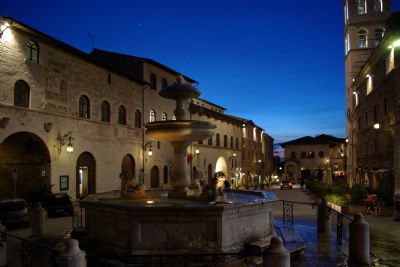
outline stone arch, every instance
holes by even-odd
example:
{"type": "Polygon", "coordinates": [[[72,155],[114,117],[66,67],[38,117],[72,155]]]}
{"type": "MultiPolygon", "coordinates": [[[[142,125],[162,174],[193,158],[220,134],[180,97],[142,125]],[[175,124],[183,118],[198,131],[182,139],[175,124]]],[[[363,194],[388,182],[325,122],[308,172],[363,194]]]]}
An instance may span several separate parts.
{"type": "Polygon", "coordinates": [[[90,194],[96,193],[96,164],[94,156],[89,152],[84,152],[80,154],[77,160],[76,169],[76,194],[77,198],[81,198],[86,196],[90,194]]]}
{"type": "Polygon", "coordinates": [[[153,166],[151,170],[151,176],[150,187],[153,188],[159,188],[160,186],[159,175],[160,177],[159,172],[159,168],[157,166],[153,166]]]}
{"type": "Polygon", "coordinates": [[[284,175],[283,179],[293,179],[297,182],[299,180],[297,179],[301,177],[301,174],[299,166],[299,162],[295,160],[287,160],[284,164],[284,175]]]}
{"type": "Polygon", "coordinates": [[[45,185],[49,188],[51,187],[51,157],[47,146],[43,140],[38,136],[30,132],[18,132],[10,135],[0,144],[0,199],[9,198],[20,197],[29,192],[36,191],[45,185]]]}

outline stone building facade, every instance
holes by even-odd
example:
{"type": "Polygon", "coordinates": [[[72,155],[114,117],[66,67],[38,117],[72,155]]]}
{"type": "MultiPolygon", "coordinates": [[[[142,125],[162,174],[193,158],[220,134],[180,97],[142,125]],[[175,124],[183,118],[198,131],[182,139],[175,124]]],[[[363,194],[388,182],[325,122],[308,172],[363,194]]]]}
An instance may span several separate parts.
{"type": "Polygon", "coordinates": [[[307,179],[311,178],[319,180],[326,183],[330,183],[334,180],[343,180],[346,166],[345,157],[346,143],[344,139],[322,134],[314,137],[307,136],[280,144],[284,149],[284,160],[283,179],[294,179],[297,183],[299,178],[307,179]]]}
{"type": "MultiPolygon", "coordinates": [[[[385,25],[391,14],[391,0],[343,0],[344,18],[345,71],[346,119],[346,134],[350,148],[358,141],[353,139],[354,125],[351,120],[351,115],[354,111],[354,107],[353,103],[357,93],[352,90],[353,81],[377,46],[386,32],[385,25]]],[[[357,163],[357,157],[355,149],[347,149],[347,177],[349,184],[355,183],[357,163]]]]}
{"type": "Polygon", "coordinates": [[[400,167],[398,155],[400,151],[399,143],[400,139],[399,127],[400,115],[399,103],[400,89],[400,12],[392,15],[385,25],[385,35],[354,79],[351,88],[353,94],[351,111],[348,115],[348,123],[351,128],[351,142],[348,148],[353,154],[352,162],[354,175],[353,180],[354,184],[368,184],[373,193],[382,193],[400,194],[400,167]]]}
{"type": "MultiPolygon", "coordinates": [[[[52,192],[65,191],[76,199],[91,193],[121,189],[121,176],[141,182],[150,188],[169,187],[172,147],[167,143],[147,139],[144,124],[151,121],[174,119],[175,103],[158,95],[161,88],[176,81],[182,75],[187,82],[197,84],[194,80],[179,73],[153,60],[96,50],[87,54],[10,18],[0,18],[1,33],[0,40],[0,155],[0,198],[18,197],[29,191],[37,190],[42,187],[52,187],[52,192]],[[73,148],[73,153],[66,151],[73,148]]],[[[191,104],[200,106],[208,112],[196,113],[187,106],[187,118],[210,120],[217,125],[217,132],[222,140],[218,147],[215,135],[212,145],[194,143],[188,152],[188,166],[194,179],[204,180],[220,168],[227,177],[232,177],[242,169],[242,124],[223,113],[223,108],[201,99],[193,99],[191,104]],[[226,135],[229,145],[223,143],[226,135]],[[196,148],[200,153],[196,156],[196,148]],[[233,138],[234,146],[230,143],[233,138]]],[[[272,159],[272,144],[270,148],[264,148],[264,159],[272,159]]],[[[259,139],[260,147],[268,145],[259,139]]]]}

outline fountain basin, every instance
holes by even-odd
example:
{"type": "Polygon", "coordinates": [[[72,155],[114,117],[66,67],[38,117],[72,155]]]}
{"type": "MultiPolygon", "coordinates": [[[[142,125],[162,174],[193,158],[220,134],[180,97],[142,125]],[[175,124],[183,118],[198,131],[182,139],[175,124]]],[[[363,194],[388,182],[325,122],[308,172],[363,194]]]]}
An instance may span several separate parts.
{"type": "Polygon", "coordinates": [[[215,130],[216,126],[208,122],[204,121],[181,120],[177,121],[174,120],[170,121],[160,121],[149,123],[145,125],[146,129],[146,135],[152,139],[164,141],[177,142],[191,141],[198,140],[202,140],[208,138],[213,135],[215,130]]]}
{"type": "Polygon", "coordinates": [[[99,194],[91,195],[80,202],[85,211],[86,223],[86,233],[88,244],[93,244],[97,251],[109,255],[144,254],[181,253],[196,253],[238,252],[243,249],[244,243],[264,238],[268,238],[274,235],[273,218],[273,203],[277,199],[263,194],[253,195],[248,192],[237,192],[231,191],[226,194],[232,204],[220,204],[180,199],[151,199],[137,199],[129,200],[117,198],[111,194],[99,194]]]}

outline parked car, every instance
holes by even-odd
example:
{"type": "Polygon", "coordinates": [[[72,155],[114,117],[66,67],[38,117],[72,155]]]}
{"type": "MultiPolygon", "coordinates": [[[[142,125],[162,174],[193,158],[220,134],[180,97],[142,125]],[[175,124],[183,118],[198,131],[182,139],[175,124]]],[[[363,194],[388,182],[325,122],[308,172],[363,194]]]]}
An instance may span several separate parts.
{"type": "Polygon", "coordinates": [[[66,193],[54,193],[56,194],[51,194],[45,203],[43,204],[45,209],[46,209],[49,217],[51,216],[62,215],[72,215],[73,211],[73,207],[72,202],[70,196],[66,193]]]}
{"type": "Polygon", "coordinates": [[[8,227],[18,226],[23,225],[29,228],[30,220],[28,210],[28,206],[25,200],[21,198],[17,198],[13,199],[0,200],[0,220],[2,224],[8,227]]]}
{"type": "Polygon", "coordinates": [[[285,180],[281,182],[280,187],[282,189],[293,189],[292,184],[289,180],[285,180]]]}

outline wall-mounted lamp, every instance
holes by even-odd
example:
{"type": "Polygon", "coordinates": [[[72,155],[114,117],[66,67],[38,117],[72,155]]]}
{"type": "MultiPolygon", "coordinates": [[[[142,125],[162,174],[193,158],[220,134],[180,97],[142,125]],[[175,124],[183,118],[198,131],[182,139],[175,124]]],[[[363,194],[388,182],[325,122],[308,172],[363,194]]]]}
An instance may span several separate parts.
{"type": "Polygon", "coordinates": [[[378,129],[380,129],[380,124],[376,122],[375,124],[374,122],[373,128],[377,130],[378,129]]]}
{"type": "Polygon", "coordinates": [[[0,26],[0,38],[1,38],[4,32],[8,27],[9,29],[10,24],[6,21],[0,21],[1,25],[0,26]]]}
{"type": "Polygon", "coordinates": [[[152,156],[153,154],[152,148],[152,144],[151,141],[148,141],[144,146],[143,150],[145,151],[148,147],[147,155],[149,156],[152,156]]]}
{"type": "Polygon", "coordinates": [[[200,154],[200,151],[197,147],[195,150],[195,154],[197,155],[200,154]]]}
{"type": "Polygon", "coordinates": [[[60,135],[59,134],[57,138],[59,146],[58,147],[58,151],[61,152],[64,145],[66,145],[66,150],[68,153],[72,153],[74,150],[74,148],[72,142],[73,139],[71,135],[72,135],[72,133],[68,133],[62,136],[60,135]]]}

